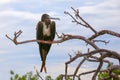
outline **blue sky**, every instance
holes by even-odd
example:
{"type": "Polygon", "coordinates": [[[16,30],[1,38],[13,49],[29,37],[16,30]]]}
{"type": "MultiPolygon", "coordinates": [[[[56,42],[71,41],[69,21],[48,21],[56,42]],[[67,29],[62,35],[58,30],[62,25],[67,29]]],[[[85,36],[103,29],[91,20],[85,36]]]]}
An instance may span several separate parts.
{"type": "MultiPolygon", "coordinates": [[[[62,33],[82,35],[88,37],[93,33],[89,30],[71,22],[71,18],[68,15],[64,14],[64,11],[68,11],[72,13],[70,7],[73,7],[80,10],[80,15],[98,31],[104,29],[112,30],[117,32],[120,33],[120,1],[118,0],[50,0],[1,0],[0,3],[0,79],[3,80],[9,80],[10,74],[9,76],[9,71],[13,69],[16,73],[22,74],[26,73],[28,71],[34,71],[34,65],[39,70],[41,63],[37,43],[31,43],[19,45],[15,45],[9,40],[5,37],[5,34],[9,34],[12,38],[14,32],[20,30],[20,28],[23,32],[19,38],[18,40],[21,41],[31,39],[35,39],[36,34],[35,36],[36,31],[35,30],[37,22],[41,19],[41,14],[46,13],[54,17],[58,17],[62,20],[56,21],[57,31],[60,35],[62,33]]],[[[64,42],[58,45],[54,43],[47,57],[47,67],[48,73],[44,75],[49,75],[50,73],[53,77],[59,74],[64,73],[64,62],[68,60],[69,60],[68,52],[69,53],[73,55],[75,54],[73,52],[77,50],[84,52],[91,46],[87,46],[87,49],[84,42],[77,40],[69,40],[71,41],[64,42]]],[[[101,48],[105,48],[117,51],[119,52],[120,51],[119,46],[120,48],[120,41],[118,38],[109,36],[103,36],[98,38],[99,39],[110,40],[111,42],[106,46],[103,44],[98,44],[101,48]]],[[[93,68],[92,64],[91,67],[87,67],[88,63],[84,64],[81,71],[84,71],[89,70],[93,68]]],[[[73,69],[73,67],[72,66],[70,69],[71,73],[73,69]]],[[[40,74],[43,75],[44,73],[40,74]]]]}

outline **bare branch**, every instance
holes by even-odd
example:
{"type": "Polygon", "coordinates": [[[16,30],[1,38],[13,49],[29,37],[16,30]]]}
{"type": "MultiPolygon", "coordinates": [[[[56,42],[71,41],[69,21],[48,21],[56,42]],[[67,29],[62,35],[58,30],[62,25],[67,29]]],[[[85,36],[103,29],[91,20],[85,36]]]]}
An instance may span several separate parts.
{"type": "Polygon", "coordinates": [[[65,40],[67,40],[67,37],[65,36],[68,36],[63,34],[63,37],[58,35],[58,34],[56,35],[60,38],[63,38],[60,40],[55,41],[51,41],[37,40],[35,39],[31,40],[27,40],[19,42],[18,43],[17,38],[21,35],[22,31],[20,29],[19,31],[14,33],[14,37],[12,38],[10,38],[6,33],[6,37],[11,40],[14,44],[19,45],[17,44],[22,44],[32,42],[37,42],[49,44],[56,43],[60,43],[64,41],[65,40]]]}
{"type": "Polygon", "coordinates": [[[92,78],[92,80],[96,80],[97,75],[101,68],[103,64],[103,61],[101,60],[97,69],[94,74],[92,78]]]}
{"type": "Polygon", "coordinates": [[[95,39],[97,37],[102,35],[107,34],[118,37],[119,39],[120,37],[120,33],[115,32],[108,30],[102,30],[100,31],[96,34],[93,35],[89,38],[87,39],[91,40],[95,39]]]}
{"type": "Polygon", "coordinates": [[[78,65],[75,71],[74,70],[74,74],[73,79],[75,79],[75,75],[77,75],[77,73],[79,70],[81,65],[85,62],[86,58],[84,58],[78,65]]]}
{"type": "Polygon", "coordinates": [[[97,70],[91,70],[93,71],[84,72],[80,74],[79,73],[79,77],[82,75],[89,74],[95,72],[97,70]]]}
{"type": "Polygon", "coordinates": [[[65,14],[68,14],[73,19],[73,22],[76,22],[77,24],[79,24],[87,28],[90,28],[90,30],[92,30],[96,35],[97,31],[89,24],[79,15],[79,10],[77,9],[76,11],[72,6],[71,8],[75,12],[75,17],[71,15],[70,13],[65,11],[65,14]],[[81,23],[80,21],[82,21],[81,23]],[[76,17],[76,18],[75,18],[76,17]]]}
{"type": "Polygon", "coordinates": [[[37,70],[35,66],[34,67],[34,68],[38,77],[42,80],[44,80],[41,76],[37,70]]]}
{"type": "MultiPolygon", "coordinates": [[[[82,36],[76,35],[62,34],[61,39],[60,40],[52,41],[36,40],[36,39],[31,40],[27,40],[19,42],[17,40],[18,36],[19,37],[21,33],[20,32],[19,36],[15,33],[14,34],[14,38],[13,39],[11,38],[7,35],[5,36],[12,41],[13,41],[13,43],[17,44],[15,45],[22,44],[32,42],[37,42],[49,44],[57,43],[61,43],[68,40],[75,39],[79,39],[84,41],[93,47],[93,48],[98,49],[99,49],[94,43],[82,36]],[[16,37],[16,35],[17,35],[17,36],[16,37]]],[[[17,34],[19,32],[18,30],[17,34]]]]}
{"type": "Polygon", "coordinates": [[[70,58],[71,61],[72,56],[72,54],[71,56],[68,52],[68,54],[70,58]]]}
{"type": "Polygon", "coordinates": [[[120,70],[120,65],[113,65],[107,68],[110,70],[114,70],[116,69],[120,70]]]}
{"type": "Polygon", "coordinates": [[[65,11],[64,13],[69,15],[69,16],[73,18],[73,21],[71,22],[76,22],[76,23],[86,27],[87,26],[83,24],[75,19],[70,13],[65,11]]]}
{"type": "Polygon", "coordinates": [[[110,41],[100,40],[92,40],[94,44],[96,42],[101,42],[105,43],[106,46],[110,41]]]}

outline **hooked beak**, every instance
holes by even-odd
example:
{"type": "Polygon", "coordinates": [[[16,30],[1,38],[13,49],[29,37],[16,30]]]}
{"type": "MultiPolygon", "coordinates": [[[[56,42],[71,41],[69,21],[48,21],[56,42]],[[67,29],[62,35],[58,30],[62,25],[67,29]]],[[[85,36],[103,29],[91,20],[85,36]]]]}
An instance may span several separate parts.
{"type": "Polygon", "coordinates": [[[48,19],[60,20],[60,18],[55,18],[51,17],[48,19]]]}

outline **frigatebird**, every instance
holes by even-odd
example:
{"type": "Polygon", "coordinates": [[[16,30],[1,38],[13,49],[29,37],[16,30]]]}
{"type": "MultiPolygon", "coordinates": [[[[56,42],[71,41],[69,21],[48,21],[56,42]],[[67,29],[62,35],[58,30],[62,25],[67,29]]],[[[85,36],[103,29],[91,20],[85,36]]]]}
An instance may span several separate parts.
{"type": "MultiPolygon", "coordinates": [[[[51,19],[60,19],[58,18],[53,18],[51,17],[47,14],[43,14],[41,18],[41,21],[38,22],[36,29],[37,31],[36,32],[36,36],[37,40],[52,41],[54,40],[55,36],[56,29],[56,25],[54,21],[51,21],[51,19]]],[[[41,67],[40,72],[42,72],[44,68],[45,73],[47,73],[46,66],[45,67],[46,63],[46,59],[47,55],[48,54],[51,47],[51,44],[43,43],[41,43],[37,42],[39,47],[39,50],[41,58],[42,63],[41,67]]]]}

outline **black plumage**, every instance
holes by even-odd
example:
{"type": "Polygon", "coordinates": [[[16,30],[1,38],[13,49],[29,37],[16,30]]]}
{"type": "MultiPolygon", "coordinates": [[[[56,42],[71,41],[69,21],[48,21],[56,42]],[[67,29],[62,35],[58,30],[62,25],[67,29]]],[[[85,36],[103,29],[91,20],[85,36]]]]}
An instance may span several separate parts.
{"type": "MultiPolygon", "coordinates": [[[[36,30],[37,30],[36,35],[37,40],[38,40],[53,41],[55,37],[56,28],[55,23],[55,22],[50,20],[50,16],[47,14],[43,14],[41,19],[42,20],[38,22],[36,30]]],[[[45,73],[46,72],[47,72],[45,65],[46,63],[45,64],[47,55],[48,54],[51,46],[51,44],[42,43],[38,43],[39,47],[40,57],[41,55],[42,64],[40,72],[42,72],[44,68],[45,73]]]]}

